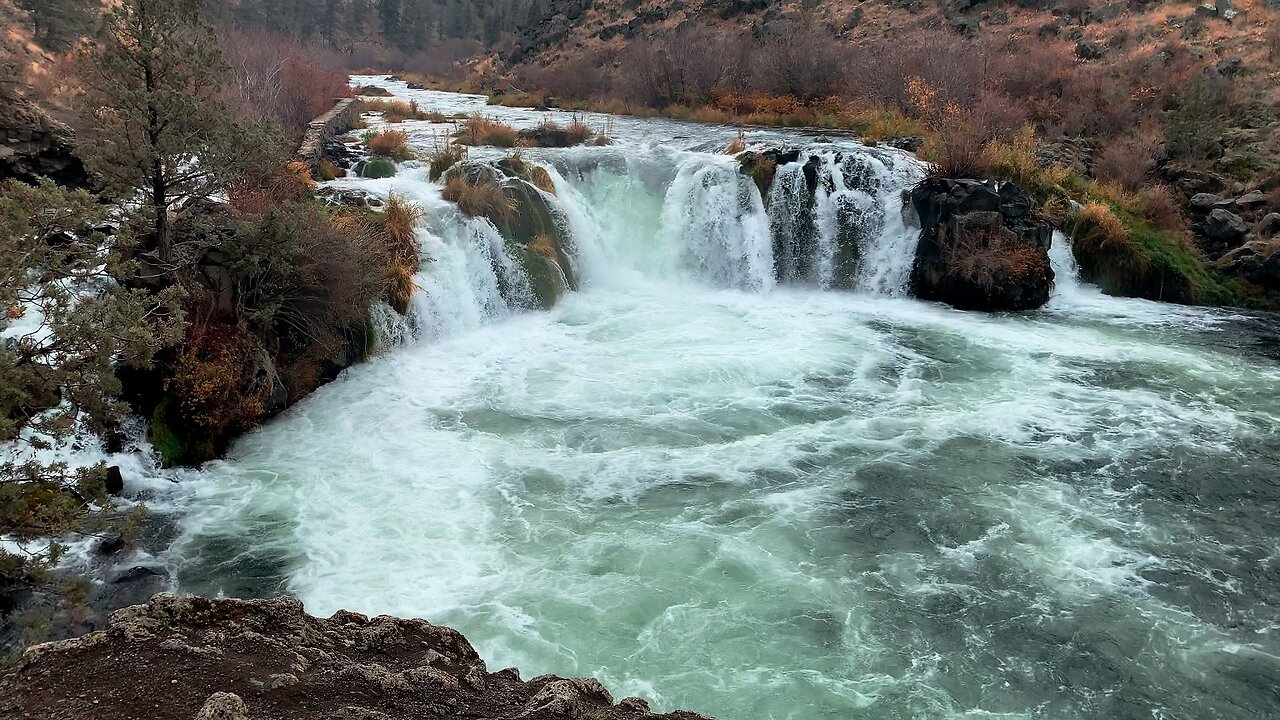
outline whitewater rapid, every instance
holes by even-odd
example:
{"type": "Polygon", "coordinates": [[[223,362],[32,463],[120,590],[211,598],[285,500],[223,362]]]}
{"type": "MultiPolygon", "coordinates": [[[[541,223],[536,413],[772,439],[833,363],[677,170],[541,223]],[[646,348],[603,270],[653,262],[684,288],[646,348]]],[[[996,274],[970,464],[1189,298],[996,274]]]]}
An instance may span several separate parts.
{"type": "MultiPolygon", "coordinates": [[[[1280,708],[1280,642],[1275,637],[1280,594],[1277,366],[1256,334],[1266,321],[1220,312],[1109,298],[1079,281],[1066,239],[1057,235],[1051,255],[1058,281],[1050,306],[1033,313],[990,315],[957,311],[904,296],[916,232],[900,198],[921,169],[906,155],[793,133],[761,133],[754,140],[804,145],[825,179],[804,235],[791,275],[774,273],[785,193],[764,198],[722,151],[735,129],[626,118],[614,120],[614,147],[527,153],[555,179],[558,220],[571,232],[584,286],[548,312],[527,312],[501,294],[503,239],[484,221],[461,217],[412,162],[391,180],[338,182],[380,194],[398,192],[427,209],[419,239],[425,259],[409,323],[395,331],[397,345],[238,442],[227,459],[183,475],[184,529],[170,556],[182,591],[240,596],[294,593],[317,615],[344,609],[421,617],[462,630],[494,668],[516,665],[527,674],[595,675],[619,696],[640,694],[660,709],[691,708],[722,718],[1257,718],[1280,708]],[[838,248],[858,246],[856,272],[841,276],[838,248]]],[[[382,85],[448,112],[473,109],[483,100],[382,85]]],[[[538,122],[532,110],[492,109],[513,124],[538,122]]],[[[439,128],[409,126],[424,146],[439,128]]],[[[774,190],[796,180],[794,167],[780,170],[774,190]]]]}

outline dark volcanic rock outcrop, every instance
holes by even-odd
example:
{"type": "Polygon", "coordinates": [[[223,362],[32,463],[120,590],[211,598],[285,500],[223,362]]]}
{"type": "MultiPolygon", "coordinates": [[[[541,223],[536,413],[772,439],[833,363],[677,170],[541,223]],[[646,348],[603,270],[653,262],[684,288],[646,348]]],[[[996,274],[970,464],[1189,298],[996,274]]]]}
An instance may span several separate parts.
{"type": "Polygon", "coordinates": [[[62,185],[73,187],[90,187],[91,181],[81,161],[74,153],[73,133],[70,129],[55,120],[34,104],[0,87],[0,181],[11,177],[31,184],[41,177],[47,177],[62,185]]]}
{"type": "Polygon", "coordinates": [[[643,699],[627,698],[616,704],[606,689],[595,679],[568,679],[547,675],[523,681],[515,668],[490,673],[468,641],[457,631],[418,620],[365,616],[341,610],[329,619],[310,617],[296,599],[214,601],[161,593],[149,603],[122,610],[113,615],[109,629],[72,640],[33,646],[0,683],[0,717],[51,720],[191,720],[196,717],[247,720],[415,720],[438,717],[615,720],[650,718],[705,720],[703,716],[687,712],[652,715],[643,699]]]}
{"type": "Polygon", "coordinates": [[[911,191],[911,202],[923,228],[911,276],[913,294],[922,299],[940,301],[961,309],[984,310],[1026,310],[1040,307],[1050,299],[1054,277],[1048,254],[1053,228],[1034,217],[1032,199],[1012,183],[928,177],[911,191]]]}

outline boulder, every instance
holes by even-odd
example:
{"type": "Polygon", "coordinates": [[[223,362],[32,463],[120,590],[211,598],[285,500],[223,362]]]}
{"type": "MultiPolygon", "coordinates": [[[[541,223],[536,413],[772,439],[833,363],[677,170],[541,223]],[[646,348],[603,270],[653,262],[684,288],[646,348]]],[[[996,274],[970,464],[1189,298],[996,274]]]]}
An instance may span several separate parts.
{"type": "Polygon", "coordinates": [[[1078,58],[1086,60],[1091,60],[1101,58],[1104,54],[1104,48],[1098,44],[1088,40],[1080,40],[1075,47],[1075,53],[1078,58]]]}
{"type": "Polygon", "coordinates": [[[111,466],[107,468],[105,482],[105,488],[107,493],[113,495],[118,495],[122,493],[124,489],[124,483],[122,473],[119,466],[111,466]]]}
{"type": "Polygon", "coordinates": [[[1209,212],[1221,199],[1219,196],[1211,193],[1200,192],[1193,195],[1189,201],[1189,205],[1193,210],[1205,213],[1209,212]]]}
{"type": "Polygon", "coordinates": [[[1280,244],[1274,240],[1270,241],[1255,240],[1247,243],[1226,253],[1217,261],[1216,266],[1220,271],[1246,280],[1269,290],[1280,290],[1280,251],[1280,244]]]}
{"type": "Polygon", "coordinates": [[[1054,275],[1048,256],[1053,227],[1036,217],[1032,198],[1012,183],[930,177],[911,190],[911,205],[923,227],[911,275],[911,288],[918,298],[944,302],[960,309],[997,311],[1034,309],[1046,304],[1052,291],[1054,275]]]}
{"type": "Polygon", "coordinates": [[[1260,206],[1266,205],[1268,201],[1267,195],[1261,191],[1255,190],[1235,198],[1235,203],[1237,207],[1251,209],[1260,206]]]}
{"type": "Polygon", "coordinates": [[[1280,236],[1280,213],[1272,212],[1263,217],[1255,226],[1254,231],[1255,235],[1260,238],[1268,238],[1276,236],[1280,236]]]}
{"type": "MultiPolygon", "coordinates": [[[[522,288],[503,286],[502,292],[509,302],[548,310],[568,291],[578,289],[571,239],[545,191],[539,188],[538,167],[509,158],[494,165],[473,161],[466,161],[454,165],[442,176],[446,185],[451,178],[460,177],[469,184],[493,183],[497,185],[510,204],[511,210],[499,217],[488,218],[504,238],[507,254],[520,264],[529,283],[527,295],[522,288]]],[[[503,273],[498,273],[500,280],[505,283],[503,273]]]]}
{"type": "Polygon", "coordinates": [[[216,692],[209,697],[196,716],[196,720],[250,720],[247,707],[242,698],[234,693],[216,692]]]}
{"type": "Polygon", "coordinates": [[[1194,226],[1197,236],[1197,242],[1209,257],[1217,257],[1244,242],[1249,234],[1249,226],[1240,216],[1218,206],[1211,211],[1203,221],[1194,226]]]}

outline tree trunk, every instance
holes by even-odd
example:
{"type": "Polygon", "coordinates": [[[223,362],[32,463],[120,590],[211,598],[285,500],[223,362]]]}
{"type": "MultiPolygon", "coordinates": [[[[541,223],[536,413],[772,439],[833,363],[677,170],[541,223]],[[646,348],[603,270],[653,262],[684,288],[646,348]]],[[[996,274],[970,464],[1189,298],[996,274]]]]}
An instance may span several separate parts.
{"type": "Polygon", "coordinates": [[[155,215],[154,226],[156,253],[165,279],[171,279],[175,271],[173,260],[171,232],[169,220],[169,201],[167,196],[162,164],[158,160],[153,164],[152,175],[152,203],[155,215]]]}

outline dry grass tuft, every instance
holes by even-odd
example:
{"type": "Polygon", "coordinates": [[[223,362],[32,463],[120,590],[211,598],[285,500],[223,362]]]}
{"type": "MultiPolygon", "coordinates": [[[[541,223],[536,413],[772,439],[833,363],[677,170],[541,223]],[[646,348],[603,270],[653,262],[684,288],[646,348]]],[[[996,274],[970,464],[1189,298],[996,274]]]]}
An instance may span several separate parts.
{"type": "Polygon", "coordinates": [[[534,238],[528,246],[529,251],[547,258],[553,261],[558,261],[558,254],[555,240],[550,236],[546,234],[540,234],[534,238]]]}
{"type": "Polygon", "coordinates": [[[735,138],[730,143],[725,150],[725,154],[730,155],[735,155],[745,151],[747,146],[744,132],[740,130],[735,138]]]}
{"type": "Polygon", "coordinates": [[[455,203],[466,216],[487,218],[496,225],[507,221],[515,211],[515,203],[505,195],[501,187],[495,182],[488,180],[473,182],[459,176],[450,178],[441,194],[445,200],[455,203]]]}
{"type": "Polygon", "coordinates": [[[417,288],[414,277],[419,265],[419,259],[416,238],[416,228],[422,216],[422,209],[393,194],[389,198],[380,219],[388,255],[383,294],[391,305],[400,313],[406,312],[412,295],[417,288]]]}
{"type": "Polygon", "coordinates": [[[529,172],[529,178],[533,185],[543,191],[549,194],[555,195],[556,193],[554,182],[549,172],[544,168],[540,166],[534,166],[529,172]]]}
{"type": "Polygon", "coordinates": [[[393,130],[385,130],[367,134],[365,139],[367,148],[375,155],[392,159],[399,162],[414,159],[415,155],[409,147],[407,133],[393,130]]]}
{"type": "Polygon", "coordinates": [[[456,164],[467,159],[468,155],[466,147],[454,144],[449,144],[433,153],[429,158],[429,179],[436,182],[450,168],[456,164]]]}
{"type": "Polygon", "coordinates": [[[458,143],[473,146],[485,145],[508,148],[516,147],[519,143],[520,138],[517,130],[511,126],[494,119],[486,118],[477,113],[472,113],[462,124],[459,130],[454,134],[458,143]]]}
{"type": "Polygon", "coordinates": [[[586,124],[576,117],[565,130],[571,145],[579,145],[595,137],[596,133],[586,124]]]}
{"type": "Polygon", "coordinates": [[[986,228],[981,230],[962,233],[956,241],[944,250],[943,259],[951,273],[990,291],[1010,282],[1018,282],[1030,275],[1045,272],[1044,259],[1036,248],[1022,242],[1011,232],[1003,228],[986,228]]]}

